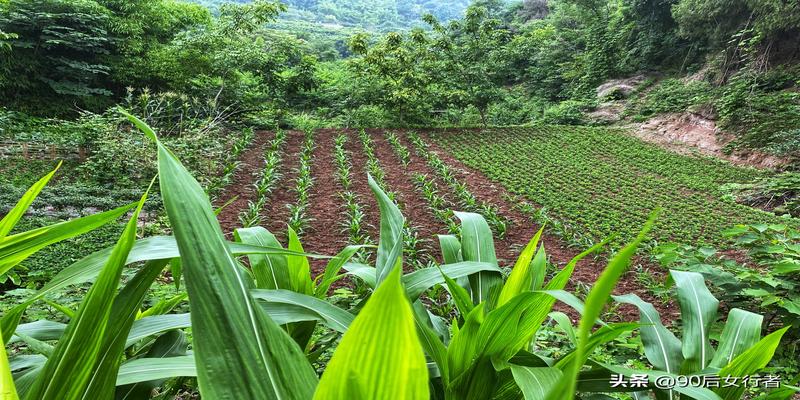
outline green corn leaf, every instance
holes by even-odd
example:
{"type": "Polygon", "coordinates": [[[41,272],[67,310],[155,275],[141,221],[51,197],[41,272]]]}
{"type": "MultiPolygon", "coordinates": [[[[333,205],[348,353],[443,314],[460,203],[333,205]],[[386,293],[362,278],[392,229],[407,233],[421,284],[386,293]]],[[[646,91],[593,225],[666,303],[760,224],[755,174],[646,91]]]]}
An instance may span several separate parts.
{"type": "Polygon", "coordinates": [[[448,276],[440,269],[442,276],[445,280],[446,286],[458,310],[462,317],[468,315],[474,307],[468,291],[461,286],[454,280],[448,276]]]}
{"type": "Polygon", "coordinates": [[[0,241],[2,241],[11,231],[16,225],[43,189],[61,166],[61,162],[59,162],[55,169],[40,179],[35,183],[24,193],[22,197],[17,203],[0,221],[0,241]]]}
{"type": "Polygon", "coordinates": [[[726,323],[719,341],[719,345],[709,366],[716,368],[722,368],[734,360],[739,355],[758,342],[760,338],[763,316],[733,307],[729,312],[726,323]]]}
{"type": "MultiPolygon", "coordinates": [[[[179,330],[172,330],[158,337],[143,358],[152,359],[169,358],[174,357],[185,356],[188,344],[185,334],[179,330]]],[[[164,383],[165,379],[157,379],[118,387],[116,387],[114,399],[121,400],[149,399],[154,389],[164,383]]],[[[111,384],[112,388],[116,386],[116,382],[112,380],[111,384]]],[[[117,378],[115,374],[114,378],[117,378]]]]}
{"type": "Polygon", "coordinates": [[[376,290],[344,335],[321,379],[313,399],[345,399],[429,399],[428,374],[425,359],[415,327],[413,311],[400,282],[401,269],[397,266],[376,290]]]}
{"type": "Polygon", "coordinates": [[[548,314],[548,315],[556,324],[567,336],[570,341],[573,345],[577,345],[577,339],[574,327],[570,318],[566,314],[562,312],[555,311],[548,314]]]}
{"type": "Polygon", "coordinates": [[[51,225],[4,237],[0,242],[0,274],[4,273],[20,263],[33,254],[47,246],[79,235],[93,230],[114,221],[136,206],[135,202],[112,210],[51,225]]]}
{"type": "Polygon", "coordinates": [[[0,336],[0,399],[7,400],[18,400],[18,394],[11,373],[11,367],[6,352],[4,342],[0,336]]]}
{"type": "Polygon", "coordinates": [[[54,348],[53,346],[49,344],[34,338],[28,336],[18,332],[15,334],[20,337],[21,341],[25,343],[29,349],[39,354],[49,357],[52,355],[54,348]]]}
{"type": "MultiPolygon", "coordinates": [[[[291,285],[291,289],[298,293],[309,294],[313,294],[313,282],[310,273],[310,265],[307,257],[303,256],[287,256],[287,269],[291,285]]],[[[287,249],[300,253],[304,253],[302,245],[296,232],[290,227],[288,227],[288,242],[287,249]]]]}
{"type": "Polygon", "coordinates": [[[447,363],[447,349],[437,333],[434,329],[432,320],[428,311],[418,301],[413,304],[415,322],[419,336],[420,342],[425,352],[435,363],[443,383],[447,385],[449,381],[449,371],[447,363]]]}
{"type": "Polygon", "coordinates": [[[541,261],[539,254],[536,254],[537,262],[535,266],[531,263],[544,228],[542,227],[529,242],[520,254],[508,278],[503,286],[498,299],[497,306],[501,306],[506,303],[513,297],[520,293],[534,289],[534,281],[537,279],[539,288],[543,282],[545,261],[544,248],[540,249],[541,261]],[[536,279],[533,278],[536,274],[536,279]],[[540,281],[539,277],[543,278],[540,281]]]}
{"type": "MultiPolygon", "coordinates": [[[[465,261],[483,262],[497,265],[497,261],[492,233],[488,224],[482,216],[474,213],[453,212],[461,220],[462,232],[462,256],[465,261]]],[[[473,304],[479,304],[490,299],[490,295],[495,288],[502,283],[501,273],[490,271],[482,271],[470,275],[469,279],[473,304]]]]}
{"type": "MultiPolygon", "coordinates": [[[[258,288],[267,289],[291,289],[289,273],[286,256],[275,254],[266,255],[262,254],[249,254],[248,259],[258,288]]],[[[282,248],[282,246],[272,233],[261,227],[252,227],[248,228],[239,228],[234,231],[234,236],[236,241],[246,244],[258,245],[264,247],[282,248]]]]}
{"type": "Polygon", "coordinates": [[[450,264],[463,261],[461,254],[461,244],[458,238],[453,235],[437,235],[441,250],[444,264],[450,264]]]}
{"type": "Polygon", "coordinates": [[[375,288],[377,283],[376,280],[376,270],[374,267],[360,263],[348,262],[343,265],[343,268],[348,272],[346,273],[357,277],[371,288],[375,288]]]}
{"type": "Polygon", "coordinates": [[[135,321],[132,326],[127,338],[125,347],[127,348],[147,337],[172,330],[187,328],[191,327],[190,313],[182,314],[171,314],[148,316],[135,321]]]}
{"type": "Polygon", "coordinates": [[[182,274],[182,266],[180,258],[172,258],[169,263],[169,266],[176,290],[180,290],[180,285],[182,274]]]}
{"type": "Polygon", "coordinates": [[[272,290],[256,289],[251,291],[253,297],[266,303],[272,306],[276,313],[290,314],[283,321],[279,321],[272,312],[268,312],[272,318],[278,322],[289,323],[292,314],[297,314],[296,321],[308,321],[312,320],[324,322],[330,328],[343,334],[352,323],[355,317],[350,313],[325,301],[312,296],[302,294],[286,290],[272,290]]]}
{"type": "Polygon", "coordinates": [[[546,399],[547,394],[555,387],[562,376],[562,371],[556,368],[548,367],[541,367],[537,368],[520,366],[511,364],[511,371],[515,381],[523,393],[525,400],[542,400],[546,399]]]}
{"type": "Polygon", "coordinates": [[[116,382],[117,386],[131,385],[137,383],[171,378],[174,377],[193,377],[198,376],[198,370],[196,363],[195,356],[191,355],[182,356],[163,358],[142,358],[136,359],[123,363],[120,367],[116,382]]]}
{"type": "Polygon", "coordinates": [[[496,263],[492,263],[468,261],[464,261],[458,263],[420,269],[412,272],[403,276],[402,280],[405,286],[410,299],[415,300],[430,288],[438,284],[443,284],[445,281],[442,274],[454,279],[473,275],[482,271],[489,271],[499,275],[501,271],[496,263]]]}
{"type": "Polygon", "coordinates": [[[110,398],[114,392],[114,385],[123,353],[126,347],[127,338],[139,310],[149,288],[170,260],[151,260],[129,281],[114,300],[100,353],[98,358],[98,362],[93,369],[89,385],[84,396],[87,399],[97,399],[110,398]]]}
{"type": "MultiPolygon", "coordinates": [[[[95,279],[111,255],[113,247],[98,251],[72,264],[61,271],[38,291],[22,303],[8,310],[0,321],[0,325],[7,336],[3,338],[7,341],[19,322],[22,315],[29,305],[47,295],[74,284],[84,283],[95,279]]],[[[126,264],[144,261],[175,258],[180,256],[174,237],[168,236],[157,236],[138,240],[134,245],[129,254],[126,264]]],[[[310,257],[321,258],[325,257],[312,254],[301,254],[280,248],[269,248],[238,243],[227,243],[233,255],[253,254],[304,255],[310,257]]]]}
{"type": "MultiPolygon", "coordinates": [[[[25,335],[42,341],[55,340],[59,339],[62,335],[67,325],[63,323],[43,319],[33,322],[19,325],[17,328],[15,333],[21,333],[25,335]]],[[[11,337],[8,343],[10,344],[20,340],[16,335],[11,337]]]]}
{"type": "Polygon", "coordinates": [[[663,325],[659,314],[651,304],[644,301],[635,294],[629,294],[622,296],[612,296],[617,302],[631,304],[638,308],[639,312],[641,325],[640,332],[644,348],[645,355],[650,363],[656,368],[671,374],[679,374],[683,357],[681,351],[681,342],[676,336],[663,325]]]}
{"type": "Polygon", "coordinates": [[[162,197],[182,259],[184,280],[192,308],[191,317],[194,355],[197,366],[197,378],[201,396],[211,398],[308,399],[318,379],[301,351],[286,333],[263,312],[249,293],[253,283],[249,276],[242,271],[229,249],[208,198],[199,184],[172,153],[158,141],[152,131],[136,118],[126,114],[128,118],[156,142],[158,149],[158,166],[162,197]]]}
{"type": "Polygon", "coordinates": [[[376,260],[376,281],[378,285],[385,279],[395,266],[401,260],[402,254],[404,218],[397,206],[381,189],[371,176],[368,176],[368,183],[375,196],[379,206],[380,212],[380,234],[376,260]]]}
{"type": "Polygon", "coordinates": [[[586,300],[584,312],[579,323],[578,336],[578,345],[575,351],[575,362],[571,363],[571,367],[566,371],[557,389],[547,398],[552,399],[572,399],[576,387],[578,374],[588,355],[585,351],[589,338],[591,329],[601,312],[614,287],[628,266],[638,247],[654,224],[657,212],[654,212],[634,240],[619,251],[610,261],[595,283],[586,300]]]}
{"type": "MultiPolygon", "coordinates": [[[[762,370],[771,360],[783,336],[790,327],[785,327],[766,336],[762,339],[735,358],[718,372],[720,377],[729,376],[741,377],[754,374],[762,370]]],[[[737,400],[741,398],[745,387],[725,387],[716,389],[715,392],[724,400],[737,400]]]]}
{"type": "Polygon", "coordinates": [[[670,275],[674,281],[681,310],[682,327],[683,331],[682,340],[682,351],[684,358],[684,362],[681,368],[682,373],[698,372],[706,368],[711,362],[714,352],[709,339],[710,326],[716,319],[719,301],[709,291],[701,274],[695,272],[671,270],[670,275]]]}
{"type": "MultiPolygon", "coordinates": [[[[121,357],[121,350],[116,354],[104,354],[104,344],[107,337],[119,334],[109,329],[119,329],[110,321],[117,289],[125,262],[136,238],[137,220],[148,193],[145,193],[124,230],[105,266],[81,303],[75,317],[71,319],[63,336],[56,346],[54,352],[43,367],[27,398],[40,400],[51,399],[84,399],[89,393],[97,368],[106,363],[105,357],[121,357]]],[[[122,332],[123,339],[127,333],[122,332]]]]}
{"type": "Polygon", "coordinates": [[[341,276],[339,274],[344,264],[348,262],[358,251],[368,246],[360,245],[349,245],[333,258],[327,264],[323,274],[321,276],[321,280],[314,292],[316,297],[321,298],[327,296],[328,291],[333,283],[337,281],[341,276]]]}

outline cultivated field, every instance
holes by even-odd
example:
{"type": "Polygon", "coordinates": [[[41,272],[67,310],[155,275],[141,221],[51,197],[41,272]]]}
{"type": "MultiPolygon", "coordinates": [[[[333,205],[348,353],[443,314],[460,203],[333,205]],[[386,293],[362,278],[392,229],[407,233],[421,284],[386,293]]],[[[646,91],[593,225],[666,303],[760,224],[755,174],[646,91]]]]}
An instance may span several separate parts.
{"type": "MultiPolygon", "coordinates": [[[[510,266],[529,239],[545,223],[548,227],[544,240],[552,262],[562,266],[576,254],[614,233],[612,247],[631,239],[655,208],[663,208],[653,233],[652,245],[672,240],[691,243],[721,244],[726,240],[720,233],[733,225],[784,220],[725,198],[718,188],[723,184],[749,182],[763,174],[759,170],[736,167],[716,160],[674,154],[610,129],[557,127],[443,131],[321,129],[306,131],[258,132],[240,158],[240,163],[228,185],[217,197],[220,206],[232,200],[220,213],[223,230],[231,235],[236,227],[262,225],[286,244],[288,224],[309,252],[334,255],[348,244],[375,244],[378,236],[379,211],[366,182],[369,173],[398,204],[406,217],[405,257],[407,269],[420,268],[442,260],[437,235],[458,234],[459,222],[453,211],[470,211],[484,215],[495,235],[500,265],[510,266]]],[[[573,278],[574,282],[593,282],[603,264],[600,259],[583,261],[573,278]]],[[[633,271],[619,286],[618,292],[635,291],[648,298],[653,298],[643,287],[633,271]]],[[[366,248],[358,255],[367,262],[375,251],[366,248]]],[[[315,273],[323,270],[323,261],[311,265],[315,273]]],[[[642,265],[652,265],[647,254],[639,258],[642,265]]]]}

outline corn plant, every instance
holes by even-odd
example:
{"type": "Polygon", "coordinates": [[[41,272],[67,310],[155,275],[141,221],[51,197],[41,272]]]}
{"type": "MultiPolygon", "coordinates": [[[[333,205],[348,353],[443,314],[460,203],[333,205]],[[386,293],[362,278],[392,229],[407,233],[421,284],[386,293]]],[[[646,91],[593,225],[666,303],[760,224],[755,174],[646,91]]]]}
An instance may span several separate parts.
{"type": "Polygon", "coordinates": [[[352,184],[351,172],[352,166],[348,158],[347,152],[345,150],[344,146],[347,140],[347,135],[343,133],[337,136],[334,141],[334,156],[337,168],[336,174],[337,178],[345,191],[349,191],[352,184]]]}
{"type": "Polygon", "coordinates": [[[294,181],[295,185],[293,189],[297,197],[296,202],[287,206],[290,212],[288,225],[300,235],[309,227],[311,219],[308,217],[307,212],[311,187],[313,186],[314,180],[311,169],[312,166],[313,152],[315,148],[313,130],[309,130],[305,132],[303,146],[300,155],[300,163],[297,172],[297,176],[294,181]]]}
{"type": "MultiPolygon", "coordinates": [[[[711,344],[711,328],[717,317],[719,301],[709,291],[701,274],[694,272],[672,270],[670,274],[674,282],[681,311],[682,331],[682,341],[662,324],[660,315],[653,306],[634,294],[613,297],[616,301],[633,305],[639,309],[642,341],[645,355],[655,370],[635,371],[618,367],[608,367],[612,371],[627,376],[638,373],[643,373],[653,377],[663,374],[674,375],[703,375],[708,373],[709,369],[717,371],[718,376],[750,376],[767,366],[788,327],[777,331],[760,340],[763,316],[737,308],[730,310],[716,349],[711,344]]],[[[740,398],[746,388],[729,386],[716,391],[724,398],[740,398]]],[[[677,398],[673,390],[652,389],[657,398],[677,398]]]]}
{"type": "MultiPolygon", "coordinates": [[[[351,191],[352,181],[352,165],[349,159],[348,153],[344,147],[348,138],[347,134],[343,133],[334,138],[334,156],[337,167],[336,177],[343,189],[340,196],[344,202],[343,206],[345,218],[342,223],[342,230],[347,234],[349,243],[368,245],[374,243],[366,231],[365,213],[356,193],[351,191]]],[[[357,253],[355,258],[363,262],[367,262],[370,256],[370,252],[368,248],[363,248],[357,253]]]]}
{"type": "Polygon", "coordinates": [[[398,136],[394,132],[388,131],[385,134],[387,140],[397,156],[398,156],[403,166],[408,166],[411,161],[410,156],[411,156],[410,152],[405,145],[401,143],[398,136]]]}
{"type": "Polygon", "coordinates": [[[444,197],[440,195],[434,181],[426,175],[417,173],[413,175],[415,186],[426,200],[431,211],[438,220],[446,225],[450,234],[460,234],[460,227],[455,221],[455,215],[451,208],[447,207],[448,202],[444,197]]]}

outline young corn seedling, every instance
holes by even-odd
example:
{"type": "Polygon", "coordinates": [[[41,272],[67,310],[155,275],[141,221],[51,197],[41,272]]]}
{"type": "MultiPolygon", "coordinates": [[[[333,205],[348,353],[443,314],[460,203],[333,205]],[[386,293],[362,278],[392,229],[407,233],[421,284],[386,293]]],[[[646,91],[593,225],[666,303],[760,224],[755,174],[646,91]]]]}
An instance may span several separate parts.
{"type": "Polygon", "coordinates": [[[314,181],[311,170],[313,157],[313,152],[315,148],[313,130],[309,130],[305,132],[303,146],[300,155],[300,162],[295,181],[294,191],[297,197],[295,204],[287,205],[290,211],[290,215],[288,224],[298,235],[302,235],[309,226],[311,220],[307,215],[307,211],[309,204],[310,189],[313,185],[314,181]]]}
{"type": "Polygon", "coordinates": [[[395,153],[399,158],[403,166],[408,166],[411,161],[410,157],[410,153],[406,146],[401,143],[397,135],[393,132],[387,130],[386,135],[387,140],[390,144],[395,153]]]}

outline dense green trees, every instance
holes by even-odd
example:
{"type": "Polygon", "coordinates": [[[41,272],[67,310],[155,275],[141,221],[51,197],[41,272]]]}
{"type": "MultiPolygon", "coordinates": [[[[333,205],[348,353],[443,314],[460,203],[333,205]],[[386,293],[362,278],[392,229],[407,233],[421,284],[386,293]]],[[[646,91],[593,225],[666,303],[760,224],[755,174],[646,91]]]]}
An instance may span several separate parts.
{"type": "Polygon", "coordinates": [[[108,0],[12,0],[6,4],[0,3],[0,32],[4,32],[2,41],[13,55],[0,60],[0,95],[9,100],[4,105],[43,115],[65,115],[80,109],[100,110],[118,101],[126,92],[126,88],[149,88],[155,92],[172,91],[204,98],[216,98],[231,104],[250,106],[272,99],[282,99],[287,92],[297,92],[298,76],[306,77],[313,73],[313,58],[303,58],[309,52],[306,46],[292,35],[268,30],[264,27],[286,8],[277,2],[257,1],[247,5],[224,5],[215,19],[204,7],[175,0],[142,0],[130,1],[108,0]]]}
{"type": "MultiPolygon", "coordinates": [[[[744,135],[755,129],[756,135],[745,142],[770,149],[799,129],[797,96],[783,92],[796,85],[800,76],[793,66],[800,55],[800,14],[797,3],[774,0],[526,0],[514,3],[501,0],[473,0],[465,10],[466,0],[445,4],[421,0],[290,0],[284,4],[270,0],[222,2],[199,1],[212,9],[179,0],[0,0],[0,50],[12,55],[0,59],[0,92],[7,107],[45,116],[73,114],[80,109],[99,111],[142,89],[210,102],[234,112],[256,112],[260,123],[296,112],[313,113],[338,125],[505,125],[538,122],[583,123],[582,114],[599,103],[594,89],[608,79],[644,74],[679,78],[700,70],[710,89],[702,101],[718,112],[722,127],[744,135]],[[764,116],[778,106],[782,116],[780,127],[763,123],[764,116]]],[[[685,98],[679,103],[697,106],[694,98],[685,98]]],[[[644,110],[634,105],[629,112],[644,110]]]]}

